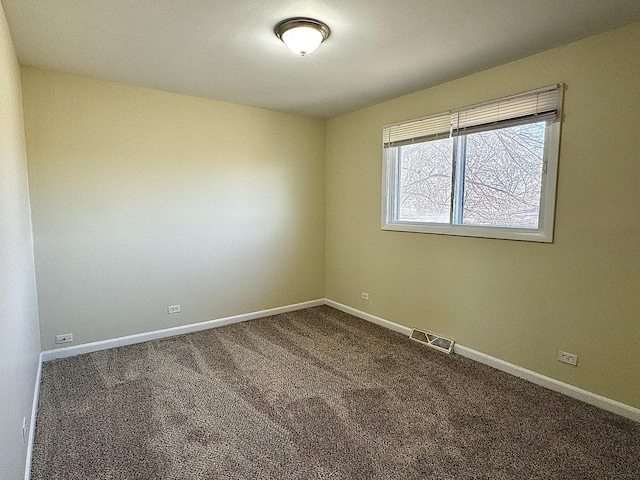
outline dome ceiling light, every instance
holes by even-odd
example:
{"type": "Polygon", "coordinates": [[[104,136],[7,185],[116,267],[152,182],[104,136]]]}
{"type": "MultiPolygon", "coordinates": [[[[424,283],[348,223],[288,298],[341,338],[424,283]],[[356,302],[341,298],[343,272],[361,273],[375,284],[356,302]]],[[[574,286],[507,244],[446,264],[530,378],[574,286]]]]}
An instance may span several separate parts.
{"type": "Polygon", "coordinates": [[[329,37],[330,33],[329,27],[324,23],[314,19],[302,17],[295,17],[284,20],[276,25],[274,29],[276,36],[282,40],[289,50],[296,54],[303,56],[311,53],[317,49],[321,43],[329,37]]]}

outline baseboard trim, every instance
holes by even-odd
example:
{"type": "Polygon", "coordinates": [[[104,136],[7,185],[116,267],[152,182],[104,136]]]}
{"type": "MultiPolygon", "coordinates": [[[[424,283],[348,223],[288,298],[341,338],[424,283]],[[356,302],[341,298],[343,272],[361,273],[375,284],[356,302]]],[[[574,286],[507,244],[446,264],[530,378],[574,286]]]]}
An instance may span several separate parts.
{"type": "Polygon", "coordinates": [[[259,318],[303,309],[326,304],[324,298],[315,300],[232,316],[203,322],[174,327],[148,332],[67,347],[41,352],[41,362],[63,358],[134,344],[200,331],[259,318]]]}
{"type": "MultiPolygon", "coordinates": [[[[137,334],[41,352],[34,396],[34,404],[32,414],[27,460],[30,470],[31,454],[37,409],[42,362],[123,346],[204,330],[264,317],[322,305],[326,305],[407,336],[412,332],[410,328],[329,299],[325,298],[280,307],[231,316],[203,322],[137,334]]],[[[640,409],[622,403],[510,363],[456,343],[454,349],[455,353],[539,385],[635,421],[640,423],[640,409]]],[[[25,475],[25,480],[29,478],[25,475]]]]}
{"type": "Polygon", "coordinates": [[[37,373],[35,382],[30,421],[29,428],[29,434],[26,455],[24,480],[30,480],[30,476],[33,454],[33,449],[35,437],[35,430],[38,407],[40,389],[42,366],[43,361],[42,358],[42,353],[40,353],[38,359],[37,373]]]}
{"type": "MultiPolygon", "coordinates": [[[[544,387],[635,421],[640,423],[640,409],[631,406],[571,385],[499,359],[456,343],[454,347],[454,352],[460,355],[492,367],[544,387]]],[[[325,304],[355,316],[408,336],[412,332],[410,328],[370,314],[326,298],[325,304]]]]}
{"type": "Polygon", "coordinates": [[[325,299],[325,304],[344,312],[376,324],[405,335],[409,336],[412,329],[404,326],[373,315],[334,301],[329,299],[325,299]]]}
{"type": "Polygon", "coordinates": [[[461,355],[484,364],[557,392],[564,394],[568,396],[638,422],[640,422],[640,409],[625,404],[609,398],[580,388],[510,363],[461,345],[455,344],[455,352],[461,355]]]}

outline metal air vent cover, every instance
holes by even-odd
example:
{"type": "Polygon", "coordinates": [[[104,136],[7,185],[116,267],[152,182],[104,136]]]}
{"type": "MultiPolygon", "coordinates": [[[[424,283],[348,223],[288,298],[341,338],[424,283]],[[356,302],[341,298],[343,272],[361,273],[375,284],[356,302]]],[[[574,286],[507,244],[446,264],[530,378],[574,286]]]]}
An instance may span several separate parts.
{"type": "Polygon", "coordinates": [[[413,328],[409,337],[410,339],[420,343],[422,343],[430,347],[448,354],[453,352],[454,340],[434,334],[434,333],[413,328]]]}

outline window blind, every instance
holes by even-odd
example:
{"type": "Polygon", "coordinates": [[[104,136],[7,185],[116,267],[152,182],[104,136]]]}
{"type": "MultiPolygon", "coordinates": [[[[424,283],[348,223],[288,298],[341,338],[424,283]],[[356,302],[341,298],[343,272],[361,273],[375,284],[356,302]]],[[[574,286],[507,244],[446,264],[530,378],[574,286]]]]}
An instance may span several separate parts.
{"type": "Polygon", "coordinates": [[[383,127],[383,147],[388,148],[450,137],[451,133],[451,118],[450,111],[436,115],[410,121],[387,126],[383,127]]]}
{"type": "Polygon", "coordinates": [[[556,121],[559,117],[562,104],[562,91],[564,86],[560,84],[513,96],[409,121],[383,127],[383,148],[390,148],[444,138],[539,121],[556,121]]]}
{"type": "Polygon", "coordinates": [[[451,112],[452,136],[462,135],[522,124],[543,121],[554,121],[558,118],[562,102],[562,84],[549,87],[526,93],[456,110],[451,112]]]}

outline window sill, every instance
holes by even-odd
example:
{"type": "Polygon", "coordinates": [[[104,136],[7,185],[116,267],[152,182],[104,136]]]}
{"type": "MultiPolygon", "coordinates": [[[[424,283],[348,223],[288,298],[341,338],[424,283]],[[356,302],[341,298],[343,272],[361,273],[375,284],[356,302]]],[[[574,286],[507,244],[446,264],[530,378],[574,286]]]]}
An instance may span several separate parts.
{"type": "Polygon", "coordinates": [[[392,223],[382,222],[381,230],[392,231],[433,234],[472,237],[535,242],[544,243],[552,243],[553,239],[553,235],[538,229],[523,229],[504,227],[469,226],[459,225],[431,224],[408,222],[394,222],[392,223]]]}

